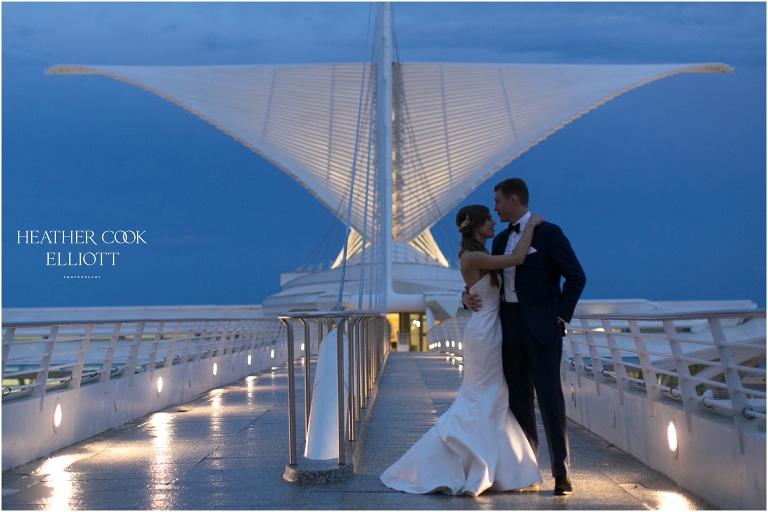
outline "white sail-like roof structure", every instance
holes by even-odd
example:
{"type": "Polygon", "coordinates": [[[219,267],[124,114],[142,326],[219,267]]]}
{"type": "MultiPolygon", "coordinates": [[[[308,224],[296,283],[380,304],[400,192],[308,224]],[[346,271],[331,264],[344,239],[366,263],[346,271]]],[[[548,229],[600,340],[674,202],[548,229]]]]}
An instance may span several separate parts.
{"type": "MultiPolygon", "coordinates": [[[[448,266],[427,230],[476,188],[519,155],[575,119],[620,94],[653,81],[683,72],[732,72],[725,64],[609,65],[529,65],[438,63],[396,63],[393,117],[395,158],[392,199],[392,239],[408,244],[443,266],[448,266]]],[[[370,232],[373,220],[364,214],[373,210],[374,194],[358,193],[369,161],[369,127],[373,125],[369,104],[372,95],[370,64],[323,64],[311,65],[200,66],[188,67],[98,66],[54,66],[47,74],[99,74],[135,85],[175,103],[220,128],[289,174],[341,220],[346,220],[355,142],[361,140],[357,148],[357,180],[352,201],[351,228],[361,234],[366,221],[370,232]]]]}

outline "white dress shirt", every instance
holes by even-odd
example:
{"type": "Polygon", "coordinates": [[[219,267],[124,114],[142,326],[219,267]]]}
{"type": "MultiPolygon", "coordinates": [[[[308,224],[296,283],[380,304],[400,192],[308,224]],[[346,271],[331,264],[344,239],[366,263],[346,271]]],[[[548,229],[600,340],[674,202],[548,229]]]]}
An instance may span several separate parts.
{"type": "MultiPolygon", "coordinates": [[[[504,294],[503,299],[506,302],[510,302],[514,303],[518,302],[515,284],[515,277],[516,267],[512,266],[503,269],[504,294]]],[[[503,254],[511,254],[516,246],[527,223],[531,216],[531,212],[528,212],[518,220],[520,230],[518,233],[512,232],[508,239],[507,245],[503,254]]]]}

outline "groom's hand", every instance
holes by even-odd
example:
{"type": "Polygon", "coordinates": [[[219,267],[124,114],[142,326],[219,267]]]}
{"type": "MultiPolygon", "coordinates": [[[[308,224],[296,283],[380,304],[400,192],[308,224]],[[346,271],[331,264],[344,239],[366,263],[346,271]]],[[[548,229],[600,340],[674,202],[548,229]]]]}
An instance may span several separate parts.
{"type": "Polygon", "coordinates": [[[482,305],[482,302],[478,294],[473,294],[469,293],[469,289],[465,285],[465,290],[462,294],[462,302],[465,307],[474,312],[478,312],[482,305]]]}

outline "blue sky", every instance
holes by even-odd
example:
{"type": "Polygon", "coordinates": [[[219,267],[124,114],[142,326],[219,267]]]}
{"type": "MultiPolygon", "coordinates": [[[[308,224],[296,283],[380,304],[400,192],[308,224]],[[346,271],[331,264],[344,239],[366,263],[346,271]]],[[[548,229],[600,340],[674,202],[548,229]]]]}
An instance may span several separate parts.
{"type": "MultiPolygon", "coordinates": [[[[311,195],[273,166],[220,131],[169,102],[126,84],[96,76],[44,76],[43,71],[54,64],[183,65],[353,62],[365,60],[371,3],[10,3],[2,3],[2,305],[8,307],[258,303],[279,289],[279,273],[333,259],[340,248],[344,229],[311,195]],[[143,230],[148,244],[122,248],[116,265],[87,272],[46,265],[47,251],[78,251],[80,247],[18,244],[18,230],[143,230]],[[101,275],[99,279],[66,279],[73,274],[101,275]]],[[[518,158],[474,192],[465,202],[491,204],[493,184],[511,175],[525,178],[532,193],[531,209],[560,225],[568,235],[589,277],[583,298],[644,298],[652,300],[749,299],[766,306],[766,160],[765,3],[538,3],[394,3],[394,20],[401,61],[540,63],[646,63],[725,62],[737,70],[731,75],[677,75],[631,91],[577,120],[518,158]]],[[[452,222],[455,210],[432,229],[447,258],[453,262],[457,238],[452,222]]]]}

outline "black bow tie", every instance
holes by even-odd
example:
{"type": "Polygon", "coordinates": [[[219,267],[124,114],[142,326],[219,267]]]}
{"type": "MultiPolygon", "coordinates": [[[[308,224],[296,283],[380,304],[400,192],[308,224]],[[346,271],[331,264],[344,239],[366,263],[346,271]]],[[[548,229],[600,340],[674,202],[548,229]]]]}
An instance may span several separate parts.
{"type": "Polygon", "coordinates": [[[512,225],[511,224],[509,228],[511,233],[512,232],[520,233],[520,225],[518,222],[517,224],[512,225]]]}

